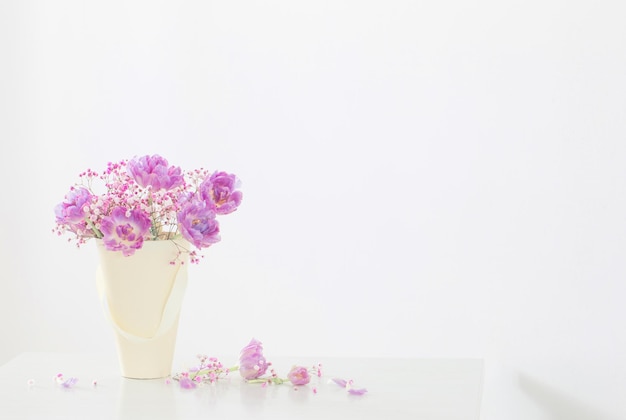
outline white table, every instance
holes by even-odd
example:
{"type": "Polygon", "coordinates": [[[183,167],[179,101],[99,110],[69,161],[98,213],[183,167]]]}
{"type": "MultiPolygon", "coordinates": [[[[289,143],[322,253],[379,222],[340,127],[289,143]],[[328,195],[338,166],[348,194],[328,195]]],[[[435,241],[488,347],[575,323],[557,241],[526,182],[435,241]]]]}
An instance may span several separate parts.
{"type": "Polygon", "coordinates": [[[180,388],[177,382],[167,383],[164,379],[148,380],[133,380],[120,377],[116,360],[104,355],[90,354],[24,353],[0,367],[0,419],[7,419],[193,419],[269,418],[314,419],[406,419],[477,420],[479,416],[483,371],[483,361],[475,359],[324,359],[320,360],[287,358],[271,360],[278,373],[284,375],[294,363],[307,366],[319,363],[323,365],[323,378],[315,377],[309,385],[297,388],[287,384],[266,386],[245,383],[237,372],[215,384],[189,390],[180,388]],[[349,395],[346,390],[328,381],[332,376],[355,380],[355,386],[368,388],[368,392],[362,396],[349,395]],[[78,384],[69,389],[61,388],[54,380],[58,373],[79,378],[78,384]],[[29,380],[34,380],[34,385],[29,386],[29,380]],[[96,378],[97,386],[91,385],[96,378]]]}

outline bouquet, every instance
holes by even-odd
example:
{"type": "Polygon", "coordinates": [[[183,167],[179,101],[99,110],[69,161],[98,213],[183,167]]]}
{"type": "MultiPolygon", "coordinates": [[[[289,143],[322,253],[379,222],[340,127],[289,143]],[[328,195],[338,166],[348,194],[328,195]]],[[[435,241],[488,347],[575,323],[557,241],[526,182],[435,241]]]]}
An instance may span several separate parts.
{"type": "Polygon", "coordinates": [[[137,250],[142,248],[144,241],[185,239],[196,248],[187,250],[190,254],[190,261],[196,264],[199,260],[197,251],[210,246],[220,241],[220,231],[217,217],[235,212],[242,201],[242,194],[239,190],[240,182],[235,175],[220,171],[210,172],[202,168],[185,172],[179,167],[169,165],[166,159],[158,155],[147,155],[114,163],[109,162],[105,171],[101,174],[89,169],[79,175],[80,182],[73,186],[62,202],[55,207],[56,225],[53,231],[59,235],[70,234],[69,242],[74,240],[78,248],[92,238],[101,239],[107,250],[122,252],[123,256],[131,256],[137,250]]]}

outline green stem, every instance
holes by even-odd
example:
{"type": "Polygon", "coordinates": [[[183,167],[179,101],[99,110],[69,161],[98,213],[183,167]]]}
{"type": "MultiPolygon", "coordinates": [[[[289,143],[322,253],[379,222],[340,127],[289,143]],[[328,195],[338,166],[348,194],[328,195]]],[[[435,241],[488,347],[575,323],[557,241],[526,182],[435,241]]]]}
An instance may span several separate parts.
{"type": "Polygon", "coordinates": [[[192,380],[197,376],[207,374],[211,372],[215,373],[217,375],[228,372],[232,372],[238,370],[238,366],[234,366],[236,367],[227,368],[222,370],[205,368],[199,370],[193,373],[193,375],[190,375],[190,379],[192,379],[192,380]]]}
{"type": "Polygon", "coordinates": [[[153,191],[149,190],[148,200],[148,204],[150,208],[151,226],[151,228],[150,228],[153,239],[156,240],[158,239],[158,230],[157,223],[155,217],[155,213],[153,207],[153,203],[152,192],[153,191]]]}
{"type": "Polygon", "coordinates": [[[98,229],[92,221],[87,217],[86,216],[85,220],[92,230],[93,231],[96,238],[102,238],[103,236],[102,232],[98,229]]]}
{"type": "Polygon", "coordinates": [[[262,378],[247,380],[247,383],[252,384],[266,383],[269,382],[279,385],[290,381],[288,379],[276,378],[278,377],[274,378],[262,378]]]}

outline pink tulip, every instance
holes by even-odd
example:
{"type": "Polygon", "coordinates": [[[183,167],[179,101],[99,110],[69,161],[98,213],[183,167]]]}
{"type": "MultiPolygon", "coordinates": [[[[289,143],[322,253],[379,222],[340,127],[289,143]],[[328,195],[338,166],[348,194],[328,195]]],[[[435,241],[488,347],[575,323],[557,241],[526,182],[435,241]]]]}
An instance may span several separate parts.
{"type": "Polygon", "coordinates": [[[294,385],[305,385],[309,383],[311,379],[307,368],[299,366],[294,366],[290,371],[287,376],[290,382],[294,385]]]}

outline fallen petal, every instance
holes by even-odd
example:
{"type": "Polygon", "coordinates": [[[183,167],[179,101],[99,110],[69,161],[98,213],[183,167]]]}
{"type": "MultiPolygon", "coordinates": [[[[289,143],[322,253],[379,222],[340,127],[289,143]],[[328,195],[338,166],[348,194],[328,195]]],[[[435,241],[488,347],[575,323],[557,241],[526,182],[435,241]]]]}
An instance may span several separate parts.
{"type": "Polygon", "coordinates": [[[70,388],[75,385],[78,381],[78,379],[74,377],[72,377],[62,383],[61,386],[63,386],[65,388],[70,388]]]}
{"type": "Polygon", "coordinates": [[[187,377],[182,377],[179,381],[180,387],[186,389],[191,389],[196,388],[196,383],[195,383],[187,377]]]}
{"type": "Polygon", "coordinates": [[[338,385],[344,388],[347,386],[347,381],[342,379],[337,378],[333,378],[332,381],[336,383],[338,385]]]}
{"type": "Polygon", "coordinates": [[[366,393],[368,391],[365,388],[357,389],[352,388],[348,390],[348,393],[352,395],[362,395],[366,393]]]}

